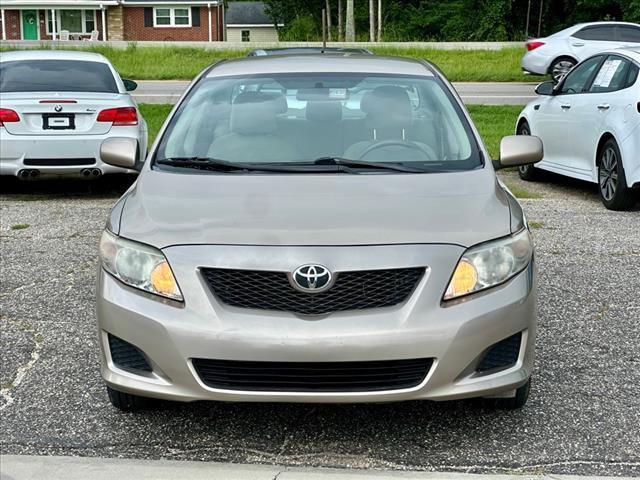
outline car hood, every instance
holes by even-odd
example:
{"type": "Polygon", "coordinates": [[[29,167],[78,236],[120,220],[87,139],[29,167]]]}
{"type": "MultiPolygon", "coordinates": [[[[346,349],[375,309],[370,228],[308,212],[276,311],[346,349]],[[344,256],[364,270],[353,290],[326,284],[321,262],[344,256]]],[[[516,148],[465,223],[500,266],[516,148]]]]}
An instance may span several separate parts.
{"type": "Polygon", "coordinates": [[[153,170],[145,170],[125,198],[118,235],[162,248],[174,245],[200,244],[304,246],[411,244],[428,243],[455,244],[466,247],[511,233],[509,200],[492,171],[485,169],[466,172],[431,174],[371,174],[355,175],[333,174],[274,175],[270,174],[212,174],[170,173],[153,170]]]}

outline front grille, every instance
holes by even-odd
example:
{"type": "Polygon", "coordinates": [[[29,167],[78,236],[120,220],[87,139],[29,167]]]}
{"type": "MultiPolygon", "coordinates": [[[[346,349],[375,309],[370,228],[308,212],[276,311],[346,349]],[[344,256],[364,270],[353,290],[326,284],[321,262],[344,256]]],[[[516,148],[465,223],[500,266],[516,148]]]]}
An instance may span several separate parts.
{"type": "Polygon", "coordinates": [[[304,293],[293,288],[289,281],[286,273],[280,272],[202,268],[202,272],[212,291],[221,302],[234,307],[291,312],[300,314],[317,315],[340,311],[369,309],[393,306],[404,302],[409,297],[424,274],[425,268],[412,268],[343,272],[338,273],[335,283],[329,290],[321,293],[304,293]]]}
{"type": "Polygon", "coordinates": [[[95,158],[65,158],[61,159],[51,158],[25,158],[23,162],[24,166],[74,166],[95,165],[96,163],[95,158]]]}
{"type": "Polygon", "coordinates": [[[490,347],[476,369],[479,372],[485,372],[497,369],[503,369],[514,365],[517,361],[520,349],[522,333],[520,332],[499,342],[490,347]]]}
{"type": "Polygon", "coordinates": [[[125,370],[151,372],[152,370],[144,355],[137,347],[113,335],[108,334],[108,338],[111,356],[112,359],[115,365],[125,370]]]}
{"type": "Polygon", "coordinates": [[[418,386],[423,382],[433,363],[433,359],[345,362],[307,362],[301,363],[277,362],[237,361],[201,359],[193,359],[193,365],[200,378],[208,387],[229,390],[286,392],[354,392],[396,390],[418,386]]]}

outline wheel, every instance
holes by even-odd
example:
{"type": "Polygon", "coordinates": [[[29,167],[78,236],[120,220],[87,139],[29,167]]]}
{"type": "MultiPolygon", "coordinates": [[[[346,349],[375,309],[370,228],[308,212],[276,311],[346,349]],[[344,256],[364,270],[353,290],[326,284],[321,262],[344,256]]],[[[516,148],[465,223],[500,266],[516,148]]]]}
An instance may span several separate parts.
{"type": "MultiPolygon", "coordinates": [[[[532,181],[536,180],[539,176],[539,171],[532,163],[527,165],[522,165],[518,167],[518,173],[520,178],[526,181],[532,181]]],[[[517,130],[517,135],[531,135],[530,125],[524,120],[519,126],[517,130]]]]}
{"type": "Polygon", "coordinates": [[[598,157],[598,175],[599,191],[601,199],[606,208],[612,210],[625,210],[630,208],[635,204],[634,192],[627,185],[625,173],[619,148],[615,140],[611,137],[602,147],[598,157]]]}
{"type": "Polygon", "coordinates": [[[549,72],[556,83],[557,83],[575,66],[577,62],[573,59],[569,57],[560,57],[555,59],[549,68],[549,72]]]}
{"type": "Polygon", "coordinates": [[[531,385],[531,377],[525,384],[520,387],[516,389],[514,397],[504,398],[498,398],[492,399],[493,407],[498,409],[509,410],[513,410],[522,408],[526,404],[529,397],[531,385]]]}
{"type": "Polygon", "coordinates": [[[109,399],[112,405],[121,411],[130,412],[142,410],[153,405],[153,400],[148,398],[134,395],[122,392],[119,391],[107,386],[107,391],[109,399]]]}

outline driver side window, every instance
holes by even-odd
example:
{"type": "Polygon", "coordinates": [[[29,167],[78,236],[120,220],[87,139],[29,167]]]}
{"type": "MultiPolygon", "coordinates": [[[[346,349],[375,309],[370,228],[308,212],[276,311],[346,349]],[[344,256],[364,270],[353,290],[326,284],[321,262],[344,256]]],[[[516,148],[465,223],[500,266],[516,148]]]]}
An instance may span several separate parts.
{"type": "Polygon", "coordinates": [[[603,59],[602,55],[592,58],[579,65],[569,72],[562,83],[560,90],[560,94],[576,94],[583,93],[586,89],[590,80],[603,59]]]}

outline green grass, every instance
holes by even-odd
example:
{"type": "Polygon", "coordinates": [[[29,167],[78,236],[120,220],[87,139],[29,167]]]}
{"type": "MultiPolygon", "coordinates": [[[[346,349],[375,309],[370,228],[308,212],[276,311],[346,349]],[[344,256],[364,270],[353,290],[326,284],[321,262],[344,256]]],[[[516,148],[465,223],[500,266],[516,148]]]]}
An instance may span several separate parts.
{"type": "MultiPolygon", "coordinates": [[[[467,107],[493,159],[498,158],[500,140],[502,137],[513,134],[517,117],[522,109],[522,106],[498,106],[471,105],[467,107]]],[[[139,107],[148,125],[149,131],[149,145],[151,145],[163,123],[166,117],[172,108],[172,105],[162,104],[140,104],[139,107]]]]}
{"type": "Polygon", "coordinates": [[[536,221],[529,221],[528,223],[530,228],[535,229],[539,229],[544,227],[544,222],[536,221]]]}
{"type": "Polygon", "coordinates": [[[16,224],[11,226],[11,230],[22,230],[27,228],[31,225],[27,224],[16,224]]]}
{"type": "MultiPolygon", "coordinates": [[[[140,47],[132,44],[125,49],[97,45],[83,49],[103,54],[110,59],[123,78],[146,80],[152,79],[161,80],[190,80],[206,67],[221,59],[241,57],[247,55],[248,49],[207,49],[191,47],[140,47]]],[[[520,59],[524,52],[522,48],[508,48],[500,50],[441,50],[418,48],[371,47],[375,53],[383,55],[396,55],[429,60],[439,66],[451,81],[535,81],[536,77],[522,75],[520,68],[520,59]]],[[[3,47],[0,51],[9,50],[3,47]]]]}
{"type": "MultiPolygon", "coordinates": [[[[516,198],[523,199],[538,199],[543,197],[543,195],[539,193],[528,190],[527,189],[514,184],[506,180],[505,183],[509,189],[513,194],[516,198]]],[[[535,226],[531,228],[536,228],[535,226]]]]}
{"type": "Polygon", "coordinates": [[[497,159],[499,155],[499,147],[501,138],[508,135],[513,135],[515,131],[515,124],[519,114],[522,110],[523,106],[514,106],[510,105],[500,106],[474,105],[468,105],[467,107],[487,147],[492,158],[497,159]]]}
{"type": "Polygon", "coordinates": [[[149,146],[152,144],[170,111],[173,107],[173,105],[167,104],[140,104],[139,108],[148,126],[148,142],[149,146]]]}

